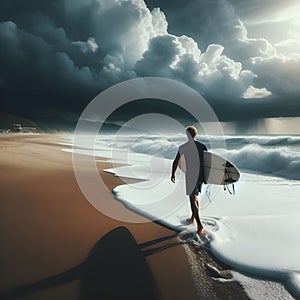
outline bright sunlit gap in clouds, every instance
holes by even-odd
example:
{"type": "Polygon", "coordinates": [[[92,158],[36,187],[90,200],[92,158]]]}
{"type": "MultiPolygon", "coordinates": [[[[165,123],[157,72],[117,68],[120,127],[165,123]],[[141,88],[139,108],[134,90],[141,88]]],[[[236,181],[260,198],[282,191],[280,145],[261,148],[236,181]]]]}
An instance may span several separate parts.
{"type": "Polygon", "coordinates": [[[262,13],[245,20],[245,24],[251,36],[263,37],[269,40],[273,45],[279,53],[289,57],[300,57],[300,2],[291,4],[287,0],[284,4],[278,7],[276,11],[266,11],[262,13]]]}
{"type": "Polygon", "coordinates": [[[294,56],[300,56],[299,51],[300,53],[300,4],[298,4],[287,8],[279,12],[274,16],[274,21],[272,22],[282,23],[285,28],[286,26],[287,32],[286,39],[278,42],[274,46],[279,50],[277,51],[282,52],[287,55],[294,56]]]}

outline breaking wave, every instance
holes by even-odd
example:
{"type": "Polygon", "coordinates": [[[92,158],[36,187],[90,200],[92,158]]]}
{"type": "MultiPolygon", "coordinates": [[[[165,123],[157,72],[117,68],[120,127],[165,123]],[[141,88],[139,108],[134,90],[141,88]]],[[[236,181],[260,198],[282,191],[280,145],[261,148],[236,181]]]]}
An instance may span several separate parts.
{"type": "Polygon", "coordinates": [[[276,175],[281,177],[293,179],[300,180],[300,154],[292,152],[287,148],[278,148],[266,149],[261,146],[257,145],[248,145],[239,150],[232,150],[227,152],[227,158],[234,163],[235,163],[238,168],[243,169],[276,175]]]}
{"type": "Polygon", "coordinates": [[[240,145],[255,144],[263,146],[300,146],[300,136],[225,136],[226,141],[229,146],[233,144],[237,145],[239,144],[240,145]]]}
{"type": "MultiPolygon", "coordinates": [[[[199,140],[205,144],[213,151],[217,148],[210,146],[216,145],[225,138],[227,148],[226,157],[231,161],[240,169],[269,174],[285,178],[300,180],[300,136],[234,136],[229,135],[222,137],[203,137],[199,140]]],[[[117,141],[110,140],[105,140],[105,144],[109,147],[114,147],[120,149],[128,149],[129,151],[151,155],[157,155],[171,160],[175,158],[177,152],[178,146],[186,141],[186,135],[166,136],[155,134],[150,134],[142,136],[128,136],[118,137],[117,141]]]]}

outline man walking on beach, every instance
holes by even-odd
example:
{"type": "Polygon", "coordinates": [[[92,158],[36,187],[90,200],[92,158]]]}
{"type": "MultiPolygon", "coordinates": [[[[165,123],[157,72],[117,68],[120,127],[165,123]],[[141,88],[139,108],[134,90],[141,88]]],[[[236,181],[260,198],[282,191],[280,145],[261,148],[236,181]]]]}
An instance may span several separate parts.
{"type": "Polygon", "coordinates": [[[207,147],[203,144],[195,140],[197,133],[197,129],[193,126],[188,126],[186,129],[186,133],[189,141],[180,146],[177,154],[172,166],[172,170],[171,181],[175,184],[175,173],[178,166],[180,160],[182,156],[184,157],[186,166],[186,172],[185,176],[186,182],[186,194],[189,195],[190,202],[192,214],[191,218],[187,220],[192,224],[196,219],[197,227],[197,235],[202,236],[205,234],[200,219],[199,212],[199,208],[198,195],[201,190],[202,184],[205,183],[203,161],[203,157],[204,151],[207,151],[207,147]]]}

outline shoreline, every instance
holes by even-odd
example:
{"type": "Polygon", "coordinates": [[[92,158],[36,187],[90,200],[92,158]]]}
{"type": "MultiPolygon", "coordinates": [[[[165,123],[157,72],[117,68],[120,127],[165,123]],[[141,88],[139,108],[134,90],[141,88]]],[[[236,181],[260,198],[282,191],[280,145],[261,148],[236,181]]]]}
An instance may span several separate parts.
{"type": "MultiPolygon", "coordinates": [[[[144,217],[145,223],[131,224],[114,220],[102,214],[92,207],[81,193],[74,177],[70,153],[64,153],[58,143],[63,135],[57,134],[32,135],[7,137],[1,137],[0,177],[2,198],[1,203],[1,242],[3,246],[0,253],[1,265],[0,293],[19,287],[29,286],[42,280],[69,270],[86,260],[95,245],[116,228],[125,227],[132,235],[137,244],[145,255],[146,267],[150,270],[154,280],[153,288],[157,290],[159,299],[225,299],[234,299],[237,294],[240,299],[249,299],[239,282],[219,282],[212,279],[205,262],[213,263],[219,268],[223,268],[210,253],[203,249],[198,254],[192,246],[180,244],[175,232],[155,222],[151,222],[144,217]]],[[[82,282],[77,277],[76,279],[34,292],[31,299],[79,299],[82,282]]],[[[100,172],[110,190],[123,183],[120,178],[102,171],[112,165],[107,162],[97,162],[100,172]]],[[[118,208],[128,214],[136,214],[119,202],[115,201],[118,208]]],[[[108,202],[114,200],[112,194],[106,197],[108,202]]],[[[28,299],[25,294],[18,299],[28,299]]],[[[125,270],[128,274],[135,275],[129,270],[125,270]]]]}

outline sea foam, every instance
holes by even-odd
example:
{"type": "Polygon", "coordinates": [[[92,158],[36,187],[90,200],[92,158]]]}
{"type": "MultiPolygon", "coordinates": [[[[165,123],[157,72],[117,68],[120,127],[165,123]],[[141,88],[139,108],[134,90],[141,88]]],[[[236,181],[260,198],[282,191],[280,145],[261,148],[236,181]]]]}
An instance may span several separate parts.
{"type": "MultiPolygon", "coordinates": [[[[214,255],[241,273],[248,275],[249,280],[241,280],[252,299],[265,299],[257,295],[257,280],[252,280],[249,276],[260,277],[259,284],[264,285],[262,278],[281,281],[294,297],[300,298],[300,262],[298,258],[300,251],[300,244],[298,240],[298,233],[300,226],[300,204],[299,200],[300,184],[299,180],[288,180],[283,177],[298,179],[299,156],[297,152],[298,146],[298,138],[288,137],[231,137],[226,137],[229,149],[226,153],[227,157],[243,170],[259,171],[260,175],[242,172],[240,180],[236,185],[236,195],[231,195],[218,186],[204,186],[200,197],[201,217],[206,229],[213,237],[210,248],[214,255]],[[275,149],[274,144],[281,144],[275,149]],[[257,142],[250,145],[250,141],[257,142]],[[267,172],[269,176],[262,175],[267,172]],[[238,145],[239,149],[234,147],[238,145]]],[[[177,171],[176,185],[170,181],[171,164],[177,150],[177,146],[183,141],[183,136],[177,136],[174,141],[156,136],[149,136],[145,138],[135,138],[128,136],[115,143],[109,136],[98,141],[95,152],[88,149],[73,149],[73,151],[87,155],[98,155],[112,161],[124,162],[128,166],[116,167],[106,170],[119,176],[146,180],[138,183],[117,186],[114,190],[115,197],[131,209],[178,231],[189,230],[197,230],[193,225],[188,225],[185,221],[190,215],[189,202],[184,189],[184,177],[181,171],[177,171]],[[154,158],[153,154],[160,155],[154,158]]],[[[268,299],[277,299],[280,289],[280,299],[292,299],[282,286],[278,290],[278,284],[274,282],[274,288],[268,289],[268,299]]]]}

